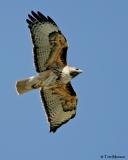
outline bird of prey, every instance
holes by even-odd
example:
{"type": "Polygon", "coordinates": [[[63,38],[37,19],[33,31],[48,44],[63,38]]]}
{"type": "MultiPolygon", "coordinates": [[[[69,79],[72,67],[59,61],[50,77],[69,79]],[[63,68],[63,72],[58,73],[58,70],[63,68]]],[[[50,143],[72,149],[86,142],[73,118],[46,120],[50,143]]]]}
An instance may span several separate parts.
{"type": "Polygon", "coordinates": [[[45,110],[50,127],[50,132],[55,132],[59,127],[67,122],[75,116],[76,112],[77,100],[77,96],[71,84],[70,80],[83,71],[80,70],[80,69],[67,65],[67,59],[66,61],[68,45],[65,37],[62,33],[57,25],[49,16],[45,17],[41,12],[37,11],[38,12],[31,11],[31,14],[28,14],[28,19],[26,20],[28,24],[28,28],[30,29],[31,36],[33,44],[33,52],[34,62],[37,73],[37,75],[24,80],[20,80],[16,82],[16,89],[18,94],[21,95],[27,92],[35,89],[39,89],[42,101],[44,105],[45,110]]]}

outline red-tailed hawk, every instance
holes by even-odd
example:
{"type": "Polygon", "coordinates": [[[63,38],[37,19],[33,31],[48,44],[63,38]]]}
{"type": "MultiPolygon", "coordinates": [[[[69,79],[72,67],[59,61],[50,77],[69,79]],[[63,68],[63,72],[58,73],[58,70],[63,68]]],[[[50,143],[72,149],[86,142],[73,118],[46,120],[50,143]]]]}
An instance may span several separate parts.
{"type": "Polygon", "coordinates": [[[74,91],[70,82],[72,78],[81,73],[81,70],[77,68],[68,66],[66,60],[68,45],[66,39],[54,21],[50,17],[46,17],[38,11],[36,14],[33,10],[30,15],[28,15],[29,19],[26,20],[31,33],[32,41],[34,46],[33,50],[34,56],[34,61],[36,70],[38,73],[37,75],[24,80],[16,81],[16,88],[19,95],[23,94],[34,89],[40,89],[40,94],[43,102],[50,126],[50,132],[54,132],[62,125],[67,122],[74,117],[76,113],[77,97],[75,91],[74,91]]]}

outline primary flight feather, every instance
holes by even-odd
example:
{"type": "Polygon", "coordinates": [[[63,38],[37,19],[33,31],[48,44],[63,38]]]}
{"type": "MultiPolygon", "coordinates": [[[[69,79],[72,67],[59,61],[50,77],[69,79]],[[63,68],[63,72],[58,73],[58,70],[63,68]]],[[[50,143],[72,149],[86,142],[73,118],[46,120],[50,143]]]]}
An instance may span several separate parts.
{"type": "Polygon", "coordinates": [[[28,78],[24,80],[20,80],[16,82],[16,88],[19,95],[23,94],[34,89],[39,89],[41,97],[48,119],[50,126],[50,132],[54,132],[62,125],[68,121],[75,116],[76,112],[77,100],[77,96],[70,82],[72,78],[81,73],[81,70],[77,68],[68,66],[66,61],[68,45],[66,39],[54,21],[49,17],[45,17],[40,11],[36,12],[32,11],[28,16],[27,22],[30,30],[32,39],[33,45],[34,62],[36,70],[38,74],[35,76],[28,78]]]}

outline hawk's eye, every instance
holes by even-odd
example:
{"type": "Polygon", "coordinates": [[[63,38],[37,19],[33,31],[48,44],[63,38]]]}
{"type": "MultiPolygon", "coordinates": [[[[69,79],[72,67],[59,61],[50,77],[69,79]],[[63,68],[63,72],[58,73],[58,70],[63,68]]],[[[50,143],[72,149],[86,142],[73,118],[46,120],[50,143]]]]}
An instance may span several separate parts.
{"type": "Polygon", "coordinates": [[[76,70],[79,70],[79,68],[76,68],[76,70]]]}

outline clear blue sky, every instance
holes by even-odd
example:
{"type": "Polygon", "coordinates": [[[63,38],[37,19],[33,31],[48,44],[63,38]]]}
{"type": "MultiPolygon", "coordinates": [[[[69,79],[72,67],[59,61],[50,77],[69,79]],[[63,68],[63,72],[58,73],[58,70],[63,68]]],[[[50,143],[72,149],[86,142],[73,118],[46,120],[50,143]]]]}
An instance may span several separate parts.
{"type": "Polygon", "coordinates": [[[9,1],[5,0],[0,2],[0,59],[1,86],[0,101],[0,160],[48,160],[52,159],[59,160],[67,160],[71,159],[78,160],[99,160],[101,155],[107,154],[110,155],[114,154],[128,157],[128,0],[66,0],[62,1],[58,0],[49,0],[45,1],[41,0],[25,0],[19,1],[15,0],[9,1]],[[50,134],[49,129],[44,112],[42,108],[38,91],[31,92],[23,96],[18,96],[15,91],[15,82],[16,80],[25,78],[36,74],[33,64],[32,53],[32,46],[29,31],[25,21],[28,13],[32,10],[39,10],[45,14],[53,18],[59,26],[67,38],[70,46],[68,52],[68,61],[70,65],[78,67],[84,70],[84,73],[75,78],[72,83],[78,95],[79,99],[77,114],[75,118],[65,125],[60,128],[55,134],[50,134]]]}

